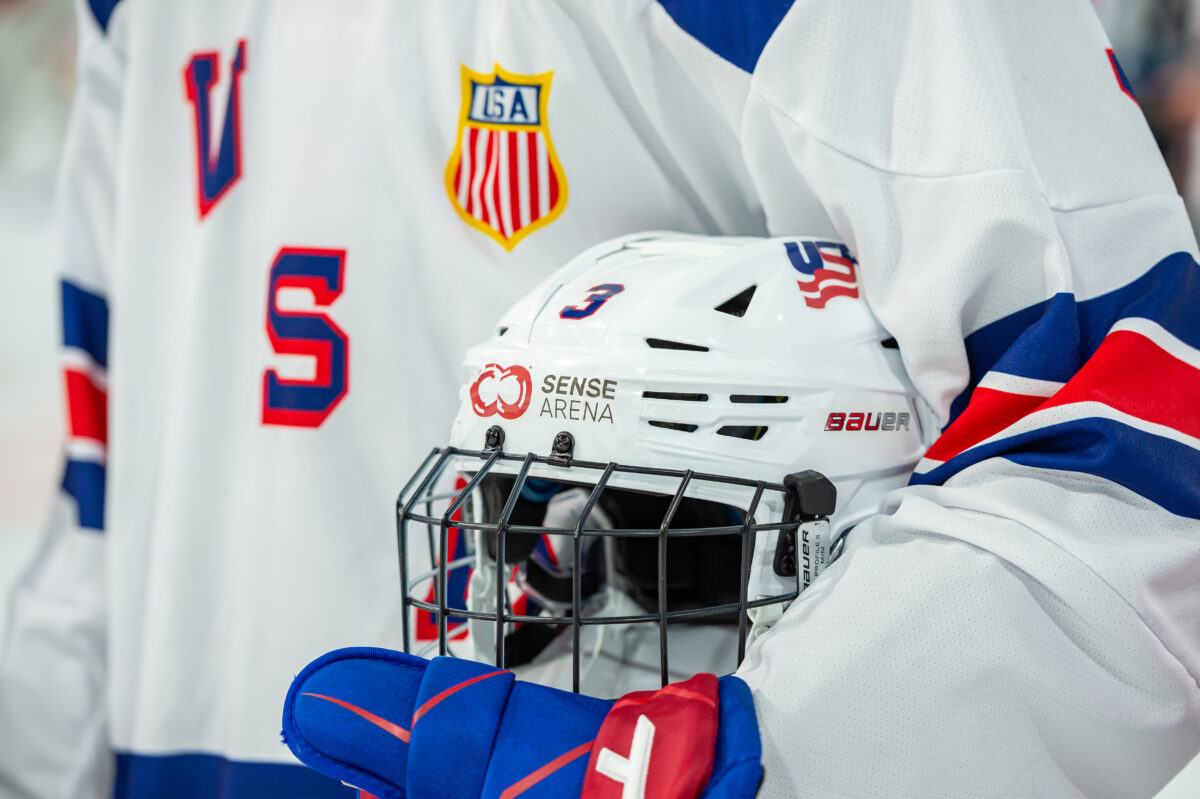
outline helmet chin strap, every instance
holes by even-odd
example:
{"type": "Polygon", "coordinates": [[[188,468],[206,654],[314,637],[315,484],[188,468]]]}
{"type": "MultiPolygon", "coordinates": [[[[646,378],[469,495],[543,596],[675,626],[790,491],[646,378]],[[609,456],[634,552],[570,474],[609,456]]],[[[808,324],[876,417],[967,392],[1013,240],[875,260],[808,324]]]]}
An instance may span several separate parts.
{"type": "Polygon", "coordinates": [[[756,639],[770,630],[783,615],[785,608],[777,603],[747,610],[752,623],[747,635],[746,643],[747,647],[756,639]]]}

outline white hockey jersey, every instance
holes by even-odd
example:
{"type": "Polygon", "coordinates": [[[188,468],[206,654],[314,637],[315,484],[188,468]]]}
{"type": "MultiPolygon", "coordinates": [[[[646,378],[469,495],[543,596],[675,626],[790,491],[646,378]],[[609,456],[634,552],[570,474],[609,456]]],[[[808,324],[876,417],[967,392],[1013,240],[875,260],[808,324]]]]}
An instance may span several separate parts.
{"type": "Polygon", "coordinates": [[[857,256],[856,288],[899,342],[910,375],[946,430],[884,514],[856,528],[842,556],[750,651],[740,674],[753,689],[764,744],[765,796],[1149,796],[1200,748],[1200,376],[1200,285],[1189,223],[1136,102],[1087,3],[879,3],[872,0],[412,2],[81,0],[79,83],[62,175],[64,369],[70,417],[64,485],[42,552],[14,595],[13,619],[0,664],[0,795],[7,797],[313,797],[345,795],[346,789],[295,765],[278,739],[280,706],[293,673],[318,654],[343,645],[399,646],[400,622],[392,506],[401,481],[449,429],[462,351],[537,280],[591,243],[639,229],[839,237],[857,256]]]}

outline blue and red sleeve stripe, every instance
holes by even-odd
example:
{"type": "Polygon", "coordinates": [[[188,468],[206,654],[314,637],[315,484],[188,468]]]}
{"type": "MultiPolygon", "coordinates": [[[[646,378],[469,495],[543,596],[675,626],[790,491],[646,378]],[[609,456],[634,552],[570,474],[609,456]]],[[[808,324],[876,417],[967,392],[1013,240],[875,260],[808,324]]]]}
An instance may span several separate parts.
{"type": "Polygon", "coordinates": [[[970,368],[970,383],[951,406],[951,421],[919,465],[913,483],[938,484],[967,467],[993,456],[1036,467],[1086,473],[1114,481],[1179,515],[1200,519],[1200,324],[1200,268],[1188,253],[1176,253],[1159,262],[1137,279],[1116,290],[1082,302],[1064,293],[992,323],[967,337],[965,342],[970,368]]]}
{"type": "Polygon", "coordinates": [[[107,394],[108,304],[103,296],[64,279],[61,285],[63,335],[62,363],[67,411],[67,442],[63,489],[76,502],[79,527],[102,531],[104,520],[105,465],[107,450],[107,394]]]}

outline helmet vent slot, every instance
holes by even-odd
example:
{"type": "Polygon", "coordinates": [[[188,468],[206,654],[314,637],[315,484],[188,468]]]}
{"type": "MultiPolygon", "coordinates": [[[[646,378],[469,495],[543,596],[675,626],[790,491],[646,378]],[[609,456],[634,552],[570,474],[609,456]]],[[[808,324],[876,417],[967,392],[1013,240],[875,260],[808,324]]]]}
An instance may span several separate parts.
{"type": "Polygon", "coordinates": [[[730,426],[724,426],[717,430],[717,434],[730,437],[740,438],[753,441],[760,440],[766,433],[769,427],[765,426],[741,425],[734,425],[730,426]]]}
{"type": "Polygon", "coordinates": [[[655,391],[643,391],[642,396],[646,399],[654,399],[695,402],[706,402],[709,398],[707,394],[699,393],[665,392],[655,391]]]}
{"type": "Polygon", "coordinates": [[[497,332],[497,336],[504,336],[507,332],[509,328],[506,326],[501,326],[497,332]]]}
{"type": "Polygon", "coordinates": [[[783,395],[760,395],[737,394],[729,396],[732,403],[771,404],[786,403],[790,397],[783,395]]]}
{"type": "Polygon", "coordinates": [[[665,349],[685,351],[708,352],[709,348],[705,346],[686,343],[655,338],[647,338],[646,342],[649,347],[659,349],[665,349]]]}
{"type": "Polygon", "coordinates": [[[751,285],[743,291],[714,308],[716,311],[737,317],[743,317],[747,310],[754,295],[756,289],[756,285],[751,285]]]}
{"type": "Polygon", "coordinates": [[[889,349],[899,349],[898,342],[894,337],[889,337],[891,338],[886,339],[881,342],[881,347],[889,349]]]}
{"type": "Polygon", "coordinates": [[[690,433],[698,429],[698,425],[694,424],[653,420],[651,420],[647,423],[651,426],[690,433]]]}

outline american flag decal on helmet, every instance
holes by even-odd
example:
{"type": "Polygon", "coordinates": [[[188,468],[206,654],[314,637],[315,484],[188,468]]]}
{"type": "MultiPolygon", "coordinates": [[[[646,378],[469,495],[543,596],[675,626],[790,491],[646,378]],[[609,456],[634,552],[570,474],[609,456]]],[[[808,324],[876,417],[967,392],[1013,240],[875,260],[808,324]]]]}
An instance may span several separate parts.
{"type": "Polygon", "coordinates": [[[546,118],[552,71],[535,75],[512,74],[496,64],[493,73],[479,73],[462,66],[462,98],[457,140],[445,173],[446,192],[458,213],[471,226],[488,235],[510,251],[528,234],[554,221],[564,210],[567,200],[567,182],[552,143],[546,118]]]}
{"type": "Polygon", "coordinates": [[[845,245],[837,242],[816,242],[806,241],[801,243],[785,242],[785,248],[790,262],[801,276],[797,283],[804,300],[809,307],[821,309],[833,298],[841,296],[859,298],[855,265],[857,263],[845,245]]]}

